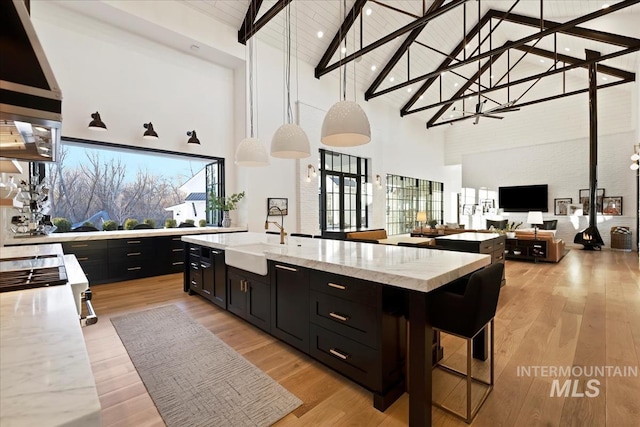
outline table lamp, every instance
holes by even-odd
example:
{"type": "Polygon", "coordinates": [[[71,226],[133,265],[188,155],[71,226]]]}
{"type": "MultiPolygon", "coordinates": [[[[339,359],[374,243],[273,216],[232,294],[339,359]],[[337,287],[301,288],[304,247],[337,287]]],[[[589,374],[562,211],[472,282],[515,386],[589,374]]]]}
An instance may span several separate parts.
{"type": "Polygon", "coordinates": [[[542,225],[544,223],[542,213],[541,211],[532,211],[528,212],[527,222],[533,225],[534,227],[534,239],[538,240],[537,239],[537,231],[538,225],[542,225]]]}
{"type": "Polygon", "coordinates": [[[416,217],[416,221],[418,221],[420,223],[421,227],[421,234],[423,231],[423,225],[427,220],[427,215],[425,211],[418,211],[416,217]]]}

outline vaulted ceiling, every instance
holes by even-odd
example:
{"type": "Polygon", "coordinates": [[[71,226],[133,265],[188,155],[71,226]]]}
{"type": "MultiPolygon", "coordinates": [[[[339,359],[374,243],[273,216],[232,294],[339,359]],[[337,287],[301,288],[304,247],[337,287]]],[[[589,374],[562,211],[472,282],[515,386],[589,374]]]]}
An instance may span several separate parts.
{"type": "Polygon", "coordinates": [[[282,49],[285,23],[283,9],[290,8],[292,19],[293,48],[300,59],[316,66],[316,77],[346,72],[347,87],[355,85],[370,100],[382,99],[396,107],[401,115],[416,115],[432,126],[476,117],[479,108],[494,115],[503,110],[585,91],[588,83],[586,49],[598,52],[607,59],[598,62],[598,83],[601,87],[621,84],[633,80],[640,64],[640,0],[611,1],[597,0],[314,0],[186,0],[184,4],[239,30],[239,40],[250,38],[253,29],[260,40],[282,49]]]}

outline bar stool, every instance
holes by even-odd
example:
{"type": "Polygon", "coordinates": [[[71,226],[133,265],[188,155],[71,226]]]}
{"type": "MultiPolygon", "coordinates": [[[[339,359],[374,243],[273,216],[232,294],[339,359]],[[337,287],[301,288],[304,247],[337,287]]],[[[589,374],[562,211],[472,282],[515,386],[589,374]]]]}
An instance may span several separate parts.
{"type": "Polygon", "coordinates": [[[439,362],[435,364],[433,368],[439,368],[456,375],[466,377],[466,416],[457,412],[437,402],[433,402],[434,405],[471,423],[493,388],[494,382],[494,321],[500,290],[504,264],[497,263],[486,267],[470,275],[466,283],[454,283],[452,287],[446,287],[439,291],[435,291],[430,300],[429,307],[430,318],[434,330],[457,336],[466,340],[467,346],[467,369],[465,373],[444,365],[439,362]],[[484,330],[490,323],[490,382],[472,376],[472,339],[484,330]],[[473,409],[471,405],[472,401],[471,390],[472,381],[489,386],[478,404],[473,409]]]}

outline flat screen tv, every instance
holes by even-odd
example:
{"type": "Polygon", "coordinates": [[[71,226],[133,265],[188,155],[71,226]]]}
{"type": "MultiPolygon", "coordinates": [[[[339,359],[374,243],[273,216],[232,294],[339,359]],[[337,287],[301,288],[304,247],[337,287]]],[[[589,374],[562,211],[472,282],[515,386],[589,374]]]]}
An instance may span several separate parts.
{"type": "Polygon", "coordinates": [[[520,212],[537,211],[548,212],[548,185],[542,185],[513,186],[507,187],[499,187],[498,191],[499,207],[506,212],[520,212]]]}

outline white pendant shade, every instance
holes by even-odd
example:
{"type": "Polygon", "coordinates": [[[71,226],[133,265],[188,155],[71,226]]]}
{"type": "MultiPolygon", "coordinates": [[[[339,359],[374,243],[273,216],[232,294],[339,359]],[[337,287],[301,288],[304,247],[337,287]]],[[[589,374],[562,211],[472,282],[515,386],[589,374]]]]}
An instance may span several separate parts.
{"type": "Polygon", "coordinates": [[[369,121],[363,109],[356,103],[352,101],[339,101],[330,108],[325,117],[322,125],[321,138],[322,143],[329,146],[342,147],[348,147],[361,145],[369,143],[371,139],[371,131],[369,121]]]}
{"type": "Polygon", "coordinates": [[[241,166],[251,166],[255,167],[260,166],[265,166],[269,165],[269,161],[268,154],[263,144],[259,140],[258,138],[244,138],[237,147],[235,158],[235,164],[241,166]]]}
{"type": "Polygon", "coordinates": [[[305,158],[310,156],[310,142],[305,132],[300,126],[293,124],[284,124],[277,129],[272,139],[271,146],[271,155],[275,157],[293,159],[305,158]]]}

